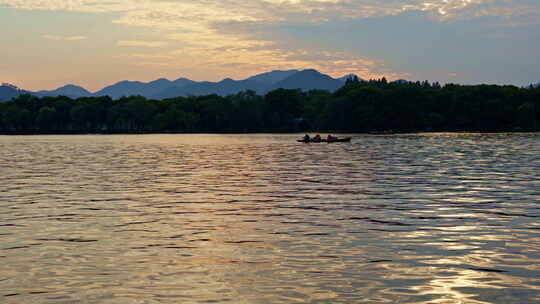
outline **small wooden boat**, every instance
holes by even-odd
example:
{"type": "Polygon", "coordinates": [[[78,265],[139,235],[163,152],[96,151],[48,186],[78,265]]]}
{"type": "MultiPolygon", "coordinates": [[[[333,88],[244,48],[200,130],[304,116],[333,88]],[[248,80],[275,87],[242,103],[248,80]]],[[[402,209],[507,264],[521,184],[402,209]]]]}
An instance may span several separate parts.
{"type": "Polygon", "coordinates": [[[327,139],[323,139],[317,140],[312,138],[308,139],[310,140],[302,139],[297,140],[297,142],[310,143],[326,143],[345,142],[349,142],[351,141],[351,137],[346,137],[344,138],[337,138],[327,139]]]}

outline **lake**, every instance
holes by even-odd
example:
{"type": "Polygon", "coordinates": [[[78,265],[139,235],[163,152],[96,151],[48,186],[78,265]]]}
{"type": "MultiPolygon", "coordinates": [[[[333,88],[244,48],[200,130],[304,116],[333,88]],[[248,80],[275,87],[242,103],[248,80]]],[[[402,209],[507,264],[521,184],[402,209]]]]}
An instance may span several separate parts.
{"type": "Polygon", "coordinates": [[[10,303],[540,303],[540,134],[455,134],[353,135],[352,143],[304,144],[294,141],[303,134],[210,135],[96,135],[74,136],[0,136],[0,303],[10,303]]]}

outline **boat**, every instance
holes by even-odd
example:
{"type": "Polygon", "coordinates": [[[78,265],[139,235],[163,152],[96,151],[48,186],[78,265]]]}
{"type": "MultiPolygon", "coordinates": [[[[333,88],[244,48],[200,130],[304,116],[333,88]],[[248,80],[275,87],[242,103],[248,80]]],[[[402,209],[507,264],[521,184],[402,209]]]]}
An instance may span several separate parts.
{"type": "Polygon", "coordinates": [[[310,140],[302,139],[297,140],[297,142],[310,143],[326,143],[345,142],[349,142],[351,141],[351,137],[347,137],[343,138],[333,138],[329,140],[330,139],[323,139],[317,140],[312,138],[308,139],[310,140]]]}

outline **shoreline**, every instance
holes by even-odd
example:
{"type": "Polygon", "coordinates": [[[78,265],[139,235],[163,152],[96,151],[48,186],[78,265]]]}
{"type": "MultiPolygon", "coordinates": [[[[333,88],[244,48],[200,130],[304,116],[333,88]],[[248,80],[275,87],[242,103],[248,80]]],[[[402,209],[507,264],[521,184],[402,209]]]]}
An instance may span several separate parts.
{"type": "Polygon", "coordinates": [[[388,136],[414,134],[500,134],[531,134],[540,133],[539,129],[530,131],[522,130],[517,131],[513,130],[485,131],[473,130],[461,130],[421,131],[400,131],[389,133],[384,133],[358,132],[336,131],[305,131],[283,132],[268,130],[264,131],[244,132],[210,131],[191,132],[169,131],[120,131],[104,131],[100,132],[92,131],[33,131],[0,131],[0,136],[26,136],[49,135],[173,135],[177,134],[196,135],[211,134],[234,135],[250,135],[273,134],[281,134],[285,135],[302,134],[308,133],[309,134],[350,134],[376,136],[388,136]]]}

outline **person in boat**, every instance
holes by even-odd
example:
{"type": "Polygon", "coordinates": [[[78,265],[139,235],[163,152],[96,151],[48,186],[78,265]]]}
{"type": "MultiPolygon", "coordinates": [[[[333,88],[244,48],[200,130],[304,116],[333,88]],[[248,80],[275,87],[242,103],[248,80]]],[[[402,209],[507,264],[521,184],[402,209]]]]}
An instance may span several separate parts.
{"type": "Polygon", "coordinates": [[[314,140],[319,141],[321,140],[321,137],[318,133],[314,138],[314,140]]]}
{"type": "Polygon", "coordinates": [[[310,136],[307,134],[305,134],[303,138],[304,141],[310,141],[310,136]]]}
{"type": "Polygon", "coordinates": [[[336,137],[335,137],[329,134],[327,137],[327,141],[337,140],[336,139],[338,138],[336,137]]]}

